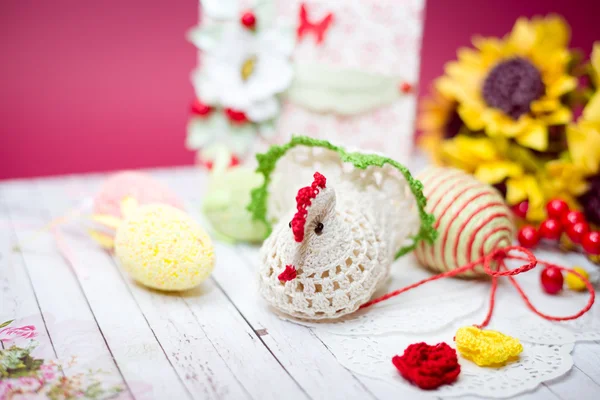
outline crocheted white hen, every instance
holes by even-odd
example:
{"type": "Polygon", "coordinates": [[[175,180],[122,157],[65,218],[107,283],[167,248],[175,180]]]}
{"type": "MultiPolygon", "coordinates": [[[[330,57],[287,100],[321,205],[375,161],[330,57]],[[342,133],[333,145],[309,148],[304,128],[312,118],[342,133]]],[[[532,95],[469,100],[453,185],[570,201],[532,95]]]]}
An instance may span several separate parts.
{"type": "Polygon", "coordinates": [[[272,147],[267,153],[257,156],[259,163],[258,171],[265,176],[265,184],[253,192],[253,201],[249,208],[255,218],[276,225],[262,246],[259,279],[260,292],[267,302],[283,313],[299,318],[308,319],[336,318],[354,311],[371,298],[377,288],[385,279],[395,258],[413,249],[419,239],[433,240],[432,218],[422,210],[425,202],[421,192],[421,186],[404,167],[394,161],[375,154],[350,153],[327,142],[304,137],[295,137],[286,145],[272,147]]]}

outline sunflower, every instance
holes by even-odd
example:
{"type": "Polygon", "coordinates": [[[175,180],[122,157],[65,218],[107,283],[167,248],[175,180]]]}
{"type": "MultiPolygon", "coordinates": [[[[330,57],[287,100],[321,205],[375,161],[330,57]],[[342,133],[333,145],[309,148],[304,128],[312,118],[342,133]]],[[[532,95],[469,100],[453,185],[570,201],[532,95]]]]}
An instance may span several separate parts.
{"type": "Polygon", "coordinates": [[[431,95],[425,98],[420,104],[420,110],[416,128],[422,133],[418,139],[418,145],[428,152],[435,163],[442,164],[441,153],[443,140],[452,138],[456,136],[464,125],[461,120],[457,112],[457,103],[455,99],[445,96],[435,88],[435,82],[431,91],[431,95]]]}
{"type": "Polygon", "coordinates": [[[446,65],[446,74],[438,80],[437,89],[447,98],[456,99],[458,103],[457,113],[471,132],[484,132],[490,137],[513,138],[518,144],[537,151],[548,150],[548,127],[568,124],[573,118],[569,108],[562,103],[562,98],[577,87],[577,79],[568,73],[571,54],[567,47],[570,34],[567,24],[557,15],[529,20],[522,18],[517,21],[511,33],[502,39],[492,38],[475,38],[473,42],[475,49],[462,48],[458,52],[458,60],[446,65]]]}
{"type": "Polygon", "coordinates": [[[597,91],[592,96],[582,113],[582,117],[574,124],[570,125],[567,129],[567,138],[569,150],[573,163],[584,171],[588,176],[600,173],[600,42],[596,42],[591,56],[592,74],[592,80],[596,83],[597,91]]]}

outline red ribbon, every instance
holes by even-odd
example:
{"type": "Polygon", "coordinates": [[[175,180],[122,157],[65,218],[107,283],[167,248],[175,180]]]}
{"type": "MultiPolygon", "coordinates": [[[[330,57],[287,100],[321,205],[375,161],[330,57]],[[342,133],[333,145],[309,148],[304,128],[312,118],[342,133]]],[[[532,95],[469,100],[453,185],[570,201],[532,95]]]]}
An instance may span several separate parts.
{"type": "Polygon", "coordinates": [[[315,35],[317,44],[321,44],[324,38],[325,33],[329,27],[333,20],[333,13],[328,13],[322,21],[315,23],[308,21],[308,13],[306,8],[306,4],[302,3],[300,7],[299,17],[300,21],[297,30],[297,35],[298,41],[302,40],[303,36],[312,31],[315,35]]]}
{"type": "Polygon", "coordinates": [[[372,300],[362,305],[360,308],[365,308],[381,302],[429,282],[448,277],[452,277],[467,271],[474,270],[478,265],[483,264],[483,268],[486,274],[492,278],[492,285],[490,295],[490,303],[487,315],[482,323],[475,326],[482,328],[488,325],[491,319],[495,303],[495,296],[499,277],[507,276],[529,309],[539,316],[547,320],[554,321],[563,321],[577,319],[588,311],[593,306],[595,299],[595,292],[593,287],[589,281],[575,270],[536,259],[532,252],[523,247],[517,246],[509,246],[497,250],[466,265],[457,269],[445,272],[425,279],[372,300]],[[539,264],[549,267],[554,267],[566,272],[575,274],[585,283],[586,287],[590,294],[590,297],[585,307],[575,314],[562,317],[558,317],[545,314],[538,310],[531,302],[523,290],[513,276],[526,272],[535,268],[539,264]],[[505,260],[515,260],[526,261],[527,263],[518,268],[510,270],[505,264],[505,260]],[[525,256],[508,254],[512,251],[522,252],[525,256]],[[497,262],[497,269],[492,269],[492,262],[497,262]]]}

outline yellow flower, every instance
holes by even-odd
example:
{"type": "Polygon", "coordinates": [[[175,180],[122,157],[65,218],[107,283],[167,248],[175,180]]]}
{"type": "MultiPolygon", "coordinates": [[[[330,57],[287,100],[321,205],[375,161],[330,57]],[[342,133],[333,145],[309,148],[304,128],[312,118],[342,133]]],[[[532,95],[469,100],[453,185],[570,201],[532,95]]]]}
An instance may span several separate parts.
{"type": "Polygon", "coordinates": [[[585,120],[594,122],[600,125],[600,42],[595,42],[593,48],[593,50],[591,55],[592,77],[593,80],[597,89],[597,91],[592,97],[588,103],[583,113],[583,117],[585,120]]]}
{"type": "MultiPolygon", "coordinates": [[[[574,165],[580,169],[585,175],[594,175],[600,172],[600,88],[592,97],[584,109],[582,117],[577,124],[569,125],[567,129],[567,139],[569,151],[574,165]]],[[[592,78],[600,85],[600,42],[595,43],[591,58],[591,62],[593,69],[593,74],[592,78]]]]}
{"type": "Polygon", "coordinates": [[[523,175],[523,168],[518,164],[512,161],[502,160],[498,161],[494,161],[482,164],[478,166],[475,172],[475,177],[486,183],[493,184],[497,184],[502,182],[508,178],[519,177],[523,175]]]}
{"type": "MultiPolygon", "coordinates": [[[[462,169],[472,174],[482,182],[494,185],[505,182],[506,186],[506,201],[510,206],[527,200],[529,204],[527,219],[539,221],[545,218],[545,205],[548,199],[541,185],[541,180],[545,177],[543,165],[524,149],[514,145],[510,145],[504,138],[472,137],[460,135],[441,143],[441,162],[462,169]]],[[[554,173],[551,178],[560,180],[546,191],[556,194],[565,189],[565,179],[575,177],[568,174],[572,171],[564,172],[557,169],[551,169],[554,173]]],[[[572,187],[577,187],[577,183],[582,181],[578,178],[572,182],[572,187]]]]}
{"type": "Polygon", "coordinates": [[[482,330],[473,326],[466,326],[458,329],[455,336],[456,347],[461,356],[476,363],[477,365],[482,366],[496,367],[504,365],[507,362],[518,358],[519,354],[523,351],[523,347],[518,339],[503,334],[497,331],[489,330],[482,330]]]}
{"type": "Polygon", "coordinates": [[[498,152],[492,141],[488,138],[474,138],[462,135],[459,135],[451,139],[444,141],[441,145],[441,158],[446,163],[464,170],[470,173],[475,173],[478,167],[489,162],[495,161],[500,159],[498,152]]]}
{"type": "Polygon", "coordinates": [[[569,151],[574,165],[587,175],[593,175],[600,172],[600,122],[596,124],[590,121],[582,120],[576,125],[570,125],[567,129],[567,139],[569,151]]]}
{"type": "Polygon", "coordinates": [[[545,209],[546,199],[537,177],[530,174],[525,174],[525,175],[509,178],[506,182],[507,191],[506,196],[507,203],[511,205],[527,200],[529,204],[526,219],[534,221],[539,221],[545,218],[545,209]]]}
{"type": "Polygon", "coordinates": [[[554,160],[546,163],[545,173],[541,180],[543,188],[547,198],[559,197],[564,199],[573,207],[578,208],[576,198],[586,192],[588,185],[585,179],[585,174],[583,170],[570,161],[562,160],[554,160]]]}
{"type": "Polygon", "coordinates": [[[485,137],[472,137],[459,135],[454,138],[444,141],[441,145],[441,160],[445,163],[462,169],[473,174],[481,181],[492,185],[503,182],[507,177],[516,176],[521,176],[523,173],[523,169],[518,163],[505,159],[504,155],[507,149],[507,142],[503,140],[496,140],[485,137]]]}
{"type": "Polygon", "coordinates": [[[458,60],[447,64],[446,75],[439,79],[437,87],[444,96],[458,99],[458,114],[471,131],[483,131],[490,137],[514,138],[520,145],[543,152],[548,146],[548,126],[568,124],[572,119],[571,111],[560,102],[561,97],[576,88],[577,80],[568,74],[567,69],[571,56],[566,46],[569,39],[569,29],[565,22],[558,16],[550,16],[546,18],[535,18],[530,21],[522,18],[517,21],[511,33],[503,39],[491,38],[474,38],[475,49],[459,49],[458,60]]]}
{"type": "Polygon", "coordinates": [[[596,87],[600,87],[600,42],[594,42],[593,48],[590,59],[591,64],[593,72],[592,78],[594,81],[596,87]]]}
{"type": "Polygon", "coordinates": [[[461,124],[460,120],[456,112],[456,101],[443,95],[433,87],[431,95],[423,100],[420,105],[421,109],[418,116],[417,126],[421,133],[419,140],[419,145],[428,152],[436,164],[441,164],[441,145],[443,140],[457,134],[461,124]]]}

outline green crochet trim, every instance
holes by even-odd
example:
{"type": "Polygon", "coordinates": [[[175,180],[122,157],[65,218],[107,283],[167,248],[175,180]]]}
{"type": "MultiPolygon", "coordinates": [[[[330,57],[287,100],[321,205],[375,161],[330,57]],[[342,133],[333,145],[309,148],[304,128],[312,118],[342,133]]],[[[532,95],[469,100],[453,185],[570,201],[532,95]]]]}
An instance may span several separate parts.
{"type": "Polygon", "coordinates": [[[267,227],[267,236],[272,232],[272,227],[267,218],[267,207],[268,187],[271,181],[271,175],[275,168],[277,161],[290,149],[296,146],[321,147],[337,152],[343,162],[351,162],[356,168],[365,169],[370,166],[383,167],[384,164],[389,164],[401,172],[410,186],[411,190],[417,201],[421,222],[421,226],[418,234],[411,238],[414,242],[410,245],[402,248],[395,254],[397,258],[415,249],[422,239],[432,244],[437,236],[437,232],[433,226],[435,217],[425,211],[426,199],[422,192],[423,186],[421,182],[412,177],[408,169],[399,163],[389,158],[374,154],[364,154],[356,152],[349,152],[326,141],[302,136],[293,136],[289,143],[282,145],[274,145],[265,153],[256,155],[258,165],[256,172],[264,176],[263,185],[251,191],[251,201],[247,208],[251,212],[253,220],[262,221],[267,227]]]}

